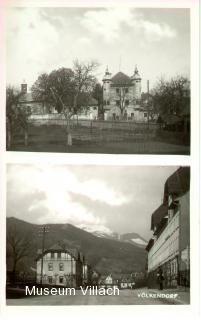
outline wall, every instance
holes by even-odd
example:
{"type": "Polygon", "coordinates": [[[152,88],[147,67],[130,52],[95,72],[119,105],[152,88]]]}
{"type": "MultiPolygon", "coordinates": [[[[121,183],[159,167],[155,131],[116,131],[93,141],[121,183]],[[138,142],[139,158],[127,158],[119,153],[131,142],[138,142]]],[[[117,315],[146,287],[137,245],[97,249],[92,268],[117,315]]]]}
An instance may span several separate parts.
{"type": "Polygon", "coordinates": [[[155,269],[160,265],[175,257],[179,252],[179,213],[178,211],[155,242],[153,246],[150,250],[148,254],[148,272],[149,272],[155,269]]]}
{"type": "MultiPolygon", "coordinates": [[[[57,253],[55,253],[55,258],[51,258],[51,253],[46,253],[48,254],[44,255],[43,262],[43,274],[44,278],[43,279],[43,283],[48,284],[49,284],[48,277],[52,277],[53,278],[53,282],[52,284],[60,285],[61,284],[59,281],[59,277],[62,276],[64,277],[64,281],[63,285],[67,285],[67,282],[71,282],[72,279],[68,279],[63,275],[65,275],[69,274],[74,276],[73,279],[73,286],[76,286],[75,276],[76,274],[76,262],[74,258],[71,258],[71,256],[65,253],[61,253],[61,258],[57,258],[57,253]],[[64,271],[60,271],[59,268],[59,263],[63,263],[64,265],[64,271]],[[53,264],[53,269],[52,271],[48,270],[48,266],[49,262],[53,264]]],[[[41,259],[37,261],[37,282],[40,283],[41,271],[41,259]]]]}

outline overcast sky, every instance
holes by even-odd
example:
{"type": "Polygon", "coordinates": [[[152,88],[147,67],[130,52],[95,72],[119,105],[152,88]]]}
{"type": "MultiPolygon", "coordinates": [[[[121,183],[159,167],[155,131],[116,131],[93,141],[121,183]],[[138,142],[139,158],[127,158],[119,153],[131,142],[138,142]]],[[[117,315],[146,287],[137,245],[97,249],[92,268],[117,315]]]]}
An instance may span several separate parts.
{"type": "Polygon", "coordinates": [[[120,233],[135,232],[148,239],[151,234],[150,232],[151,214],[161,204],[163,196],[164,184],[166,180],[178,167],[134,166],[78,166],[67,165],[65,166],[54,166],[46,164],[38,166],[34,165],[9,164],[7,168],[7,216],[12,216],[24,220],[28,222],[41,224],[48,223],[70,223],[82,228],[86,227],[92,230],[107,231],[111,230],[120,233]]]}
{"type": "Polygon", "coordinates": [[[190,72],[190,14],[189,9],[135,9],[126,7],[106,8],[43,8],[10,8],[7,12],[7,83],[18,86],[24,79],[31,86],[41,72],[47,72],[60,67],[71,67],[75,58],[84,61],[91,59],[97,60],[100,64],[97,76],[101,81],[107,64],[110,71],[114,74],[120,70],[132,76],[136,63],[143,80],[143,91],[148,78],[151,86],[163,75],[170,77],[179,74],[189,76],[190,72]]]}

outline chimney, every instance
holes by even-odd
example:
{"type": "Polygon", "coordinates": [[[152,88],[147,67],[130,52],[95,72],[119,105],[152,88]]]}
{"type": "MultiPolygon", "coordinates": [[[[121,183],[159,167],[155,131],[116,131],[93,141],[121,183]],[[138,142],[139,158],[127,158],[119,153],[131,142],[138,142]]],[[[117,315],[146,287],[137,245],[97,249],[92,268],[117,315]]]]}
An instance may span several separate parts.
{"type": "Polygon", "coordinates": [[[21,84],[21,92],[22,94],[26,94],[27,92],[27,85],[28,84],[25,83],[21,84]]]}

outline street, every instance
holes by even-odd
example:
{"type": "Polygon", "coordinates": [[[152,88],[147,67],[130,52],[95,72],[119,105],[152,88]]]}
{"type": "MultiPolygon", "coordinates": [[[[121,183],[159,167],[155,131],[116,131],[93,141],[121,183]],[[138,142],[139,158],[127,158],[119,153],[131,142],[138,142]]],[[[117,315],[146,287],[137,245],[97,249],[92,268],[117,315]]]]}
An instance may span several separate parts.
{"type": "Polygon", "coordinates": [[[35,296],[25,298],[15,299],[7,299],[7,305],[12,306],[21,305],[83,305],[152,305],[175,304],[182,304],[178,299],[161,298],[157,298],[152,295],[156,292],[155,291],[147,288],[141,288],[143,289],[129,290],[120,290],[119,296],[94,296],[87,294],[88,295],[83,295],[80,290],[76,290],[76,295],[61,296],[63,295],[49,296],[39,296],[35,297],[35,296]],[[143,293],[143,297],[139,296],[143,293]]]}

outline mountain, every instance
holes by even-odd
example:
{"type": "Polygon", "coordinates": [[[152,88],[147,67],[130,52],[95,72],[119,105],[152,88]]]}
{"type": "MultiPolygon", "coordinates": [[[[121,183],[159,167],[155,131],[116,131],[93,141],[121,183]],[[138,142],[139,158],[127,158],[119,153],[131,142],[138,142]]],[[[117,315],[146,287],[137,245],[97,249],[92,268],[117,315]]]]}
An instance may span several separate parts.
{"type": "Polygon", "coordinates": [[[142,247],[146,247],[146,246],[148,242],[138,234],[136,233],[125,233],[127,234],[122,234],[120,237],[120,241],[122,241],[133,244],[133,245],[137,245],[142,247]]]}
{"type": "Polygon", "coordinates": [[[121,235],[115,232],[113,232],[109,229],[103,227],[98,230],[95,229],[90,227],[81,226],[81,230],[82,229],[88,232],[89,232],[98,237],[116,240],[123,242],[127,242],[134,245],[142,247],[146,247],[146,246],[148,242],[138,234],[136,233],[129,233],[123,234],[121,235]]]}
{"type": "MultiPolygon", "coordinates": [[[[47,224],[49,231],[45,236],[45,248],[48,248],[57,243],[63,244],[70,249],[79,249],[84,254],[87,261],[93,268],[102,274],[115,273],[130,273],[136,271],[144,271],[146,260],[146,251],[142,248],[132,243],[116,241],[116,240],[98,237],[88,232],[69,224],[47,224]]],[[[38,250],[41,249],[42,243],[41,231],[40,225],[33,224],[14,218],[7,218],[7,236],[11,235],[19,239],[31,239],[29,251],[29,255],[20,262],[18,266],[21,270],[30,270],[36,267],[35,259],[36,259],[38,250]]],[[[11,269],[12,265],[12,260],[10,256],[7,260],[8,269],[11,269]]]]}
{"type": "Polygon", "coordinates": [[[81,225],[77,227],[79,227],[84,230],[98,237],[110,239],[118,240],[119,236],[118,233],[112,231],[108,228],[103,226],[89,226],[81,225]]]}

